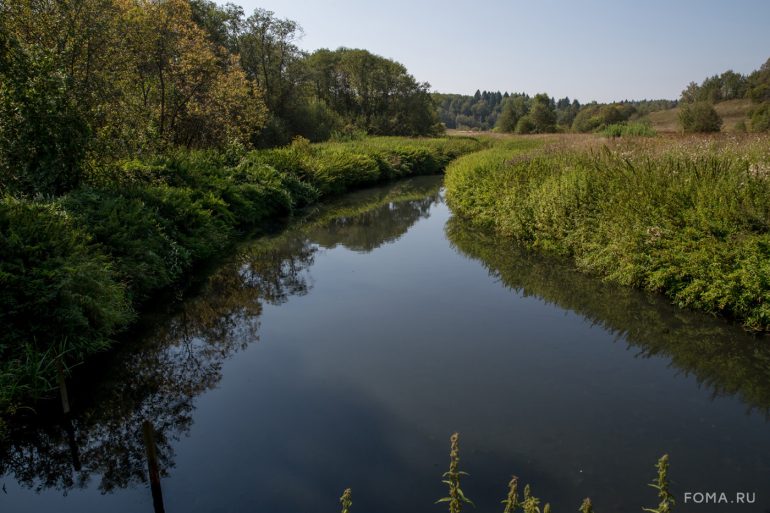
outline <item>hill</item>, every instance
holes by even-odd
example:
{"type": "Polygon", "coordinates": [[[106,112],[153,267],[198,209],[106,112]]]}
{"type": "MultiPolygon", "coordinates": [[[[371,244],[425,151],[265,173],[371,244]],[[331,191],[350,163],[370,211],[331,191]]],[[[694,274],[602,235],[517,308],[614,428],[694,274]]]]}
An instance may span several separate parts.
{"type": "MultiPolygon", "coordinates": [[[[734,131],[737,124],[741,121],[748,123],[749,112],[752,110],[752,101],[748,99],[735,99],[721,102],[714,105],[715,110],[723,118],[723,126],[722,130],[727,132],[734,131]]],[[[680,131],[681,127],[679,123],[679,107],[650,113],[646,118],[649,120],[655,130],[659,132],[673,132],[680,131]]]]}

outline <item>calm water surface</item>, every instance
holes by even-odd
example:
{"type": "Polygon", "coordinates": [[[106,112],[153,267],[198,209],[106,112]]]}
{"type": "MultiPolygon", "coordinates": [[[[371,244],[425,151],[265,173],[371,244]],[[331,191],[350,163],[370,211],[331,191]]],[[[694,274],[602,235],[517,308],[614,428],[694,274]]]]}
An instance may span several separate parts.
{"type": "Polygon", "coordinates": [[[0,512],[152,512],[153,504],[147,479],[142,424],[147,419],[156,429],[166,512],[320,513],[338,511],[338,498],[345,486],[354,488],[354,513],[444,511],[434,501],[445,494],[440,476],[447,466],[448,439],[453,430],[461,433],[462,465],[470,474],[463,487],[481,512],[498,511],[513,472],[558,511],[575,512],[583,497],[591,496],[599,512],[634,512],[656,503],[655,491],[648,487],[659,455],[670,453],[672,485],[682,512],[760,513],[770,509],[770,344],[721,321],[674,309],[656,297],[610,286],[575,272],[566,263],[519,251],[454,219],[441,198],[439,177],[424,177],[357,193],[278,234],[244,245],[210,277],[199,293],[152,320],[120,350],[84,370],[72,387],[73,414],[68,420],[52,414],[28,418],[12,427],[11,440],[0,451],[0,512]],[[682,505],[684,491],[756,492],[755,505],[682,505]]]}

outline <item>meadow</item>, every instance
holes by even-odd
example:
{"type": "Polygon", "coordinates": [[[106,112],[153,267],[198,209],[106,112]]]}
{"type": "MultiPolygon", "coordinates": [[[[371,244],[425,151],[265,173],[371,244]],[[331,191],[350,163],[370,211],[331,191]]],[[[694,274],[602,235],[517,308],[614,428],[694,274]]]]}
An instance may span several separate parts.
{"type": "Polygon", "coordinates": [[[490,229],[521,246],[570,257],[578,269],[608,281],[664,294],[676,305],[735,319],[751,330],[766,331],[770,326],[770,232],[770,146],[765,136],[711,136],[601,139],[573,137],[503,139],[494,147],[456,160],[446,171],[447,200],[454,212],[483,228],[490,229]]]}

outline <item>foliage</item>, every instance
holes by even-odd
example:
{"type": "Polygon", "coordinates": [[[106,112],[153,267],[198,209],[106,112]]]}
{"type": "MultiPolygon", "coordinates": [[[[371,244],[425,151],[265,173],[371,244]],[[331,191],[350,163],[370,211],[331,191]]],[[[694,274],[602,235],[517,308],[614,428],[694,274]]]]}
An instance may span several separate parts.
{"type": "Polygon", "coordinates": [[[578,112],[573,122],[572,127],[573,131],[583,133],[596,131],[600,131],[608,126],[628,122],[638,111],[634,104],[630,103],[610,104],[594,104],[587,105],[578,112]]]}
{"type": "MultiPolygon", "coordinates": [[[[529,113],[534,104],[542,101],[523,93],[504,93],[488,91],[477,91],[473,96],[467,95],[433,93],[432,97],[437,106],[440,120],[446,127],[464,130],[487,130],[494,129],[500,132],[510,133],[514,132],[520,119],[529,113]]],[[[547,110],[555,112],[555,118],[552,124],[549,119],[543,126],[548,127],[554,123],[563,129],[568,129],[580,107],[580,103],[567,97],[558,100],[548,97],[547,110]]],[[[539,131],[553,131],[552,127],[544,130],[539,131]]]]}
{"type": "Polygon", "coordinates": [[[527,115],[520,117],[516,125],[516,133],[524,135],[529,134],[535,133],[536,127],[532,119],[527,115]]]}
{"type": "Polygon", "coordinates": [[[84,163],[101,165],[132,157],[164,154],[177,149],[216,149],[264,147],[287,144],[298,134],[319,142],[348,127],[374,134],[435,135],[442,131],[426,84],[418,83],[401,64],[362,50],[321,50],[309,56],[295,45],[303,30],[295,21],[277,18],[270,10],[258,9],[248,18],[241,8],[231,5],[220,6],[210,0],[127,1],[123,0],[79,0],[75,2],[44,2],[20,0],[0,4],[0,166],[5,192],[61,194],[76,187],[84,171],[92,171],[84,163]]]}
{"type": "Polygon", "coordinates": [[[400,63],[375,55],[365,50],[341,48],[334,51],[322,49],[309,56],[306,62],[312,88],[316,92],[318,99],[340,115],[345,122],[374,135],[434,135],[440,131],[434,105],[428,92],[430,84],[417,82],[400,63]]]}
{"type": "Polygon", "coordinates": [[[556,129],[556,114],[555,107],[547,94],[539,94],[534,97],[528,116],[530,119],[535,133],[553,133],[556,129]]]}
{"type": "Polygon", "coordinates": [[[344,490],[343,494],[340,498],[340,502],[342,506],[341,513],[349,513],[352,505],[352,489],[348,488],[344,490]]]}
{"type": "Polygon", "coordinates": [[[679,114],[679,121],[684,131],[690,133],[695,133],[720,132],[722,124],[722,119],[716,111],[711,103],[705,102],[697,102],[692,104],[688,103],[682,104],[679,114]]]}
{"type": "Polygon", "coordinates": [[[448,503],[450,513],[461,513],[464,504],[469,504],[474,505],[472,501],[466,497],[460,486],[460,480],[462,475],[468,475],[464,472],[459,470],[459,433],[454,433],[450,438],[450,461],[449,470],[443,474],[444,479],[443,481],[448,487],[448,496],[438,500],[437,503],[448,503]]]}
{"type": "Polygon", "coordinates": [[[580,149],[529,153],[495,148],[464,157],[450,164],[446,176],[447,199],[455,213],[531,247],[573,257],[579,269],[599,275],[617,283],[662,292],[678,305],[737,318],[749,328],[763,330],[770,328],[770,284],[763,277],[767,275],[770,216],[770,157],[761,144],[697,146],[697,141],[682,147],[667,147],[665,140],[644,147],[633,143],[597,152],[580,149]]]}
{"type": "Polygon", "coordinates": [[[461,138],[443,139],[369,138],[364,140],[313,145],[299,138],[289,147],[249,152],[233,162],[230,154],[210,151],[176,151],[162,157],[119,162],[91,170],[82,186],[50,202],[3,198],[0,203],[0,317],[5,330],[0,341],[0,382],[3,386],[0,407],[36,397],[50,390],[55,370],[53,363],[66,355],[66,361],[75,365],[95,352],[111,346],[116,335],[134,318],[135,311],[158,291],[179,283],[199,264],[219,255],[240,235],[261,226],[266,220],[284,217],[322,198],[389,178],[441,172],[450,160],[481,147],[479,141],[461,138]]]}
{"type": "Polygon", "coordinates": [[[109,346],[111,336],[133,318],[125,294],[125,287],[116,278],[109,260],[92,242],[90,238],[64,210],[55,204],[4,197],[0,202],[0,321],[4,327],[0,345],[0,372],[6,400],[16,400],[22,395],[36,395],[51,388],[52,361],[64,358],[74,363],[109,346]]]}
{"type": "Polygon", "coordinates": [[[751,130],[754,132],[770,132],[770,101],[767,101],[753,110],[751,114],[751,130]]]}
{"type": "Polygon", "coordinates": [[[669,457],[665,453],[659,460],[656,465],[658,473],[654,482],[649,485],[657,490],[660,502],[657,508],[644,508],[644,511],[651,513],[671,513],[675,502],[672,494],[669,489],[668,477],[669,457]]]}
{"type": "Polygon", "coordinates": [[[53,58],[46,49],[27,50],[3,27],[4,22],[0,21],[0,193],[4,192],[19,194],[60,194],[78,185],[81,173],[89,131],[84,120],[71,97],[66,77],[57,70],[53,58]]]}
{"type": "Polygon", "coordinates": [[[656,135],[656,131],[651,127],[649,123],[641,122],[633,122],[627,123],[623,122],[609,125],[598,132],[605,137],[653,137],[656,135]]]}
{"type": "Polygon", "coordinates": [[[506,99],[502,107],[502,111],[496,122],[495,127],[498,131],[506,133],[513,133],[516,129],[519,120],[527,114],[529,107],[527,100],[523,95],[515,95],[506,99]]]}

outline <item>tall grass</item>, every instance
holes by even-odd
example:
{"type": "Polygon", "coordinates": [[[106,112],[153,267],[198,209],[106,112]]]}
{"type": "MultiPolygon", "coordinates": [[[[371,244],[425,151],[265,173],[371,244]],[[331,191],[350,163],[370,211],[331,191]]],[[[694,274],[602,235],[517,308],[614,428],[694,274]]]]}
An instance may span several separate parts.
{"type": "Polygon", "coordinates": [[[492,228],[517,244],[572,257],[578,268],[618,283],[664,293],[677,305],[736,318],[752,330],[770,329],[770,146],[767,139],[751,139],[744,142],[726,139],[687,139],[675,143],[661,140],[622,142],[594,149],[560,147],[534,151],[490,149],[456,160],[446,171],[447,200],[455,213],[481,226],[492,228]]]}

